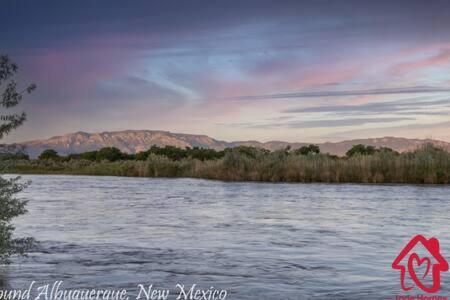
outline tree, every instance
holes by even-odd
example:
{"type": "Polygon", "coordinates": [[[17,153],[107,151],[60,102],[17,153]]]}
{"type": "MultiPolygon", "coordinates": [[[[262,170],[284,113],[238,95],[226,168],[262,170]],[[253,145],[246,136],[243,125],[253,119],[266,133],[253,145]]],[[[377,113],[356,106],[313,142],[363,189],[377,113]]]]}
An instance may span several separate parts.
{"type": "Polygon", "coordinates": [[[228,152],[235,152],[248,157],[254,159],[261,156],[267,155],[271,152],[268,150],[263,148],[259,148],[250,146],[236,146],[238,147],[230,148],[226,148],[225,150],[225,154],[228,152]]]}
{"type": "Polygon", "coordinates": [[[375,147],[371,146],[366,146],[362,144],[357,144],[359,145],[353,145],[353,147],[346,152],[346,156],[351,157],[358,154],[361,155],[372,155],[379,151],[375,147]]]}
{"type": "Polygon", "coordinates": [[[61,158],[55,150],[51,149],[46,149],[48,150],[44,150],[39,156],[38,159],[41,160],[57,160],[61,158]]]}
{"type": "Polygon", "coordinates": [[[107,160],[112,162],[115,161],[120,160],[124,158],[124,154],[117,148],[113,147],[105,147],[97,151],[96,157],[97,161],[107,160]]]}
{"type": "Polygon", "coordinates": [[[136,158],[134,159],[143,161],[147,160],[148,157],[150,153],[147,151],[143,151],[136,153],[136,158]]]}
{"type": "Polygon", "coordinates": [[[377,150],[381,153],[386,154],[393,154],[397,155],[400,153],[396,151],[395,151],[392,149],[388,147],[381,147],[377,150]]]}
{"type": "MultiPolygon", "coordinates": [[[[28,185],[20,182],[20,177],[9,179],[0,178],[0,264],[9,263],[9,256],[16,254],[23,255],[33,244],[34,240],[30,238],[13,238],[14,226],[10,223],[13,218],[26,213],[26,202],[15,197],[15,195],[24,189],[28,185]]],[[[31,93],[36,87],[33,83],[21,91],[17,91],[17,83],[14,78],[18,71],[17,65],[10,61],[9,56],[0,55],[0,90],[1,88],[0,105],[2,111],[0,115],[0,139],[6,136],[13,130],[22,125],[26,121],[26,116],[25,112],[17,113],[8,112],[8,109],[15,107],[20,103],[25,93],[31,93]]]]}
{"type": "Polygon", "coordinates": [[[320,149],[319,146],[312,144],[311,144],[307,146],[303,146],[298,149],[297,149],[293,152],[298,155],[307,155],[311,153],[312,154],[318,154],[320,153],[320,149]]]}
{"type": "Polygon", "coordinates": [[[187,155],[192,158],[195,159],[201,160],[201,161],[218,159],[224,156],[224,151],[217,151],[213,149],[195,147],[193,148],[186,148],[187,155]]]}
{"type": "Polygon", "coordinates": [[[97,157],[97,155],[98,151],[88,151],[90,152],[85,152],[80,154],[80,158],[83,159],[89,160],[92,161],[96,161],[97,157]]]}

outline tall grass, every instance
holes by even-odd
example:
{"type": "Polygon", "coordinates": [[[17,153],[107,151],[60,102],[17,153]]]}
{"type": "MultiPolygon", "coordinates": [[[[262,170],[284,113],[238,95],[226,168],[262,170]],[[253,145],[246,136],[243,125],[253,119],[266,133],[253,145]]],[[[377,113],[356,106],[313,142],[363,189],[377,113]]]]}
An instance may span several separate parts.
{"type": "Polygon", "coordinates": [[[147,177],[186,177],[212,179],[231,181],[305,182],[316,182],[339,183],[351,182],[358,183],[415,183],[446,184],[450,183],[450,153],[428,145],[415,151],[400,154],[393,152],[380,152],[370,155],[358,155],[340,158],[324,154],[318,154],[300,155],[282,150],[271,152],[256,149],[249,152],[243,152],[238,149],[232,149],[219,159],[203,161],[191,158],[184,158],[180,160],[172,160],[164,156],[153,154],[149,155],[146,161],[133,160],[111,162],[107,161],[95,162],[87,160],[54,161],[48,160],[37,160],[29,161],[23,160],[2,162],[3,166],[10,172],[23,173],[58,174],[101,175],[147,177]]]}

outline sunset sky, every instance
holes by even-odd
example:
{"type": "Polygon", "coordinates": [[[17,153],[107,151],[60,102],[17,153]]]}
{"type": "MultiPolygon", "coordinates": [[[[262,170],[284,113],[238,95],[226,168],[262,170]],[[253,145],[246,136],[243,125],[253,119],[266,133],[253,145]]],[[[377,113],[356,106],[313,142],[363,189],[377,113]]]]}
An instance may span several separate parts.
{"type": "Polygon", "coordinates": [[[18,79],[22,84],[34,82],[39,88],[20,105],[29,115],[27,123],[4,141],[10,142],[48,137],[76,131],[93,132],[132,129],[154,129],[185,133],[206,134],[212,137],[229,141],[255,139],[263,141],[274,140],[318,142],[371,137],[394,136],[450,140],[450,1],[150,1],[38,1],[6,0],[1,2],[0,19],[0,53],[9,55],[19,66],[20,75],[18,79]]]}

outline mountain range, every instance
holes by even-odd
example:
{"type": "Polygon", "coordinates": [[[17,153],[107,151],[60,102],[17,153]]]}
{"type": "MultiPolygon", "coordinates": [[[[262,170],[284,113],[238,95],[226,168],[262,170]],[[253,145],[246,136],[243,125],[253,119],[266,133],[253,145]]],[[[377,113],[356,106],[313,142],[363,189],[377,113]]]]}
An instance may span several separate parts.
{"type": "MultiPolygon", "coordinates": [[[[261,142],[255,141],[240,141],[228,142],[214,139],[205,135],[185,134],[154,130],[127,130],[121,131],[94,133],[79,132],[66,134],[61,136],[55,136],[48,139],[40,140],[35,140],[18,143],[18,145],[24,146],[26,151],[32,158],[36,158],[41,152],[47,149],[54,149],[61,155],[97,150],[103,147],[116,147],[125,152],[134,153],[146,150],[153,145],[161,146],[170,145],[183,148],[188,147],[196,147],[209,148],[220,150],[229,147],[234,147],[244,145],[265,148],[271,150],[281,149],[290,146],[295,149],[311,143],[293,143],[278,141],[261,142]]],[[[346,151],[356,144],[371,145],[377,147],[388,147],[400,152],[409,151],[413,150],[426,143],[431,143],[450,152],[450,143],[442,141],[430,139],[413,139],[394,137],[383,137],[381,138],[357,139],[338,142],[328,142],[316,144],[320,147],[321,152],[339,155],[344,155],[346,151]]]]}

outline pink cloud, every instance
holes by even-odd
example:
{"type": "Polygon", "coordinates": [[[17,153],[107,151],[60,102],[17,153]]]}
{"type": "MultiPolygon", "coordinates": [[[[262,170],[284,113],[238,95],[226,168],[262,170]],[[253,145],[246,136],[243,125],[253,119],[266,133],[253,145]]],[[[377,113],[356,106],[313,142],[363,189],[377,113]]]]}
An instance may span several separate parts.
{"type": "Polygon", "coordinates": [[[399,75],[411,72],[411,71],[418,70],[435,66],[442,65],[450,63],[450,49],[444,49],[439,53],[430,57],[409,62],[399,64],[390,69],[390,73],[395,75],[399,75]]]}

